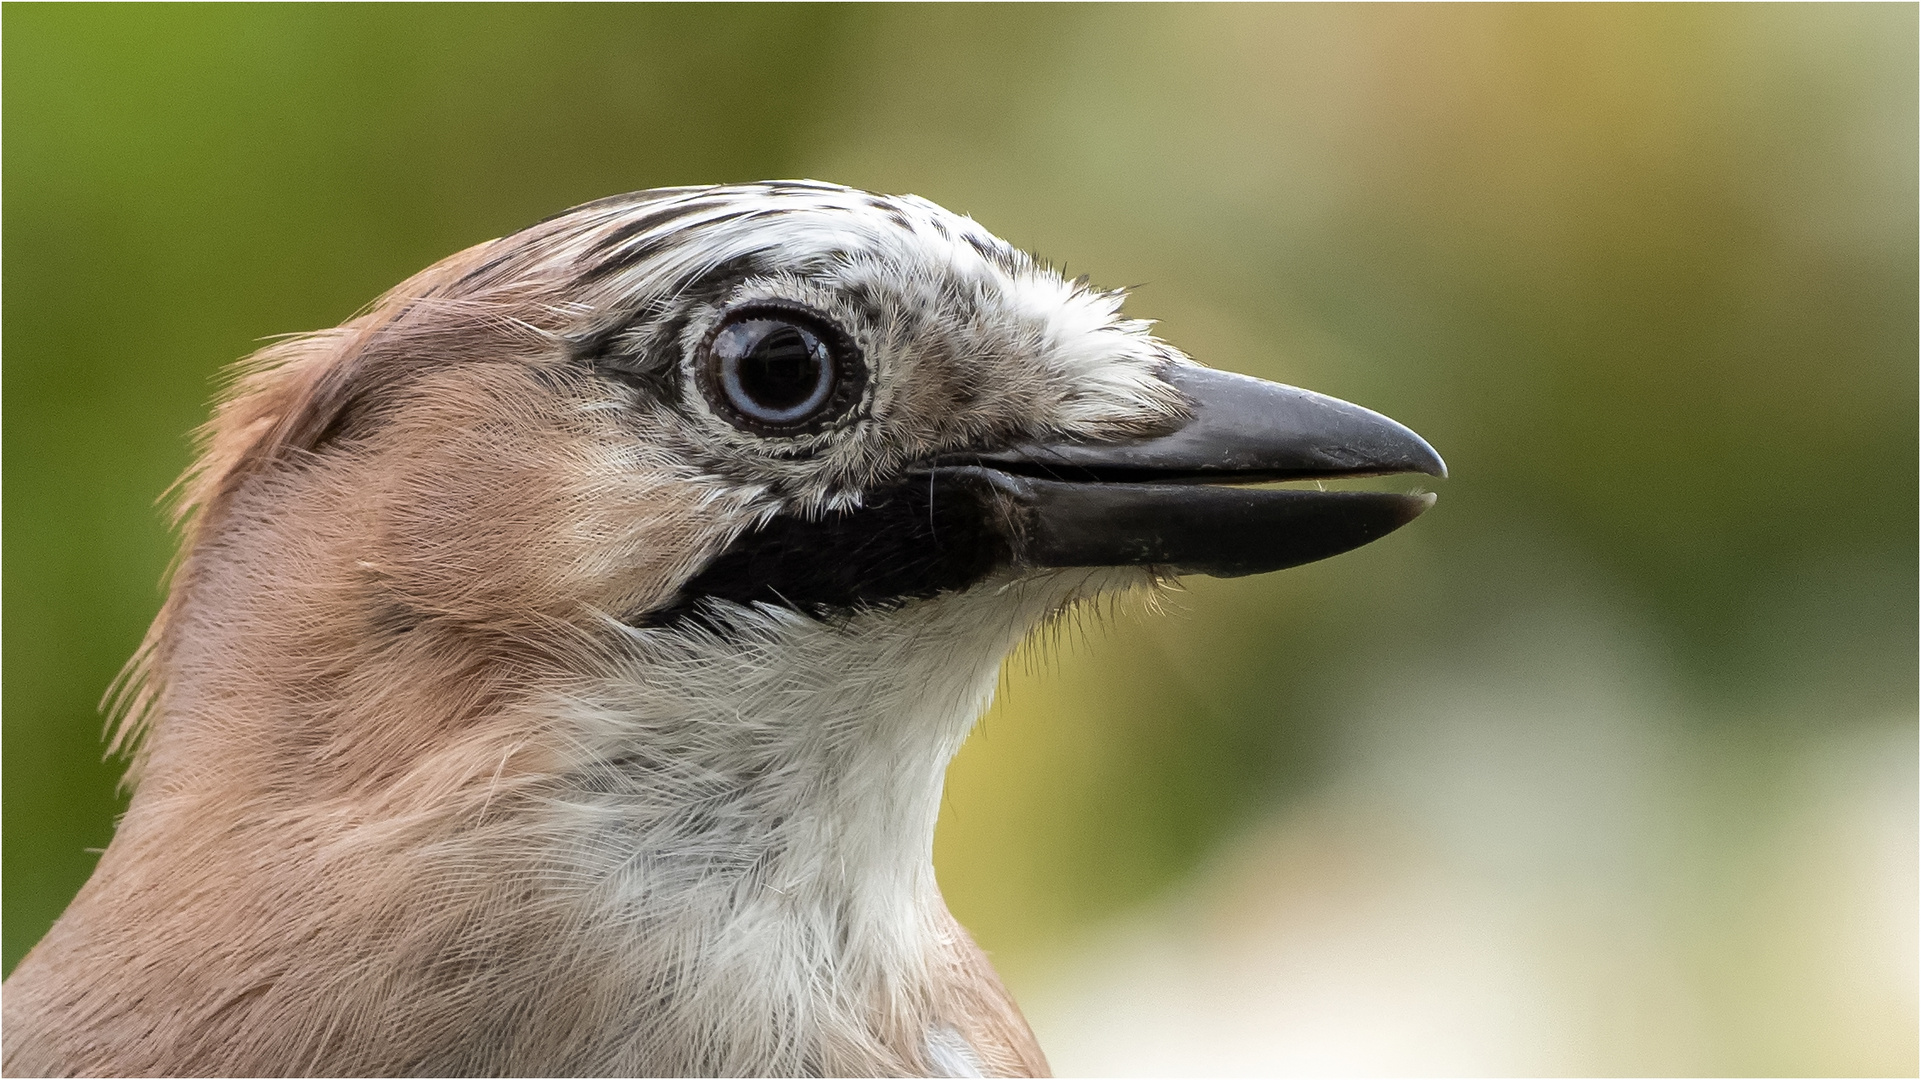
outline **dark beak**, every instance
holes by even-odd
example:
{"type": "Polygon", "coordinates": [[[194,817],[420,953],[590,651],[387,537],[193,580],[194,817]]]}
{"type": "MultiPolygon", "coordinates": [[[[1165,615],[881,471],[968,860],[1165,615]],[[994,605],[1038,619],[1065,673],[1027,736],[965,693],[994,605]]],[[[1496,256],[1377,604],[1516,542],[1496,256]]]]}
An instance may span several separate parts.
{"type": "Polygon", "coordinates": [[[1335,555],[1371,542],[1409,522],[1434,503],[1435,495],[1240,487],[1254,482],[1412,473],[1446,477],[1445,462],[1421,437],[1397,422],[1359,406],[1294,387],[1191,365],[1174,365],[1162,375],[1192,403],[1193,419],[1171,433],[1128,443],[1031,445],[945,459],[934,467],[936,478],[974,494],[1002,534],[1016,565],[1036,567],[1163,566],[1177,572],[1229,577],[1279,570],[1335,555]]]}

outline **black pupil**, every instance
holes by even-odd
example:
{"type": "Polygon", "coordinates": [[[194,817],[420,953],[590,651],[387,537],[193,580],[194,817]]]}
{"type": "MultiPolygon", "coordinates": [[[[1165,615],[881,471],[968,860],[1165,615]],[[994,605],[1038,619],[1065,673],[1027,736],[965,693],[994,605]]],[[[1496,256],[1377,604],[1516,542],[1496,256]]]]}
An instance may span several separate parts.
{"type": "Polygon", "coordinates": [[[813,396],[820,384],[824,359],[821,343],[811,334],[793,324],[769,322],[771,329],[758,338],[738,363],[739,385],[753,403],[771,411],[787,411],[799,406],[813,396]]]}

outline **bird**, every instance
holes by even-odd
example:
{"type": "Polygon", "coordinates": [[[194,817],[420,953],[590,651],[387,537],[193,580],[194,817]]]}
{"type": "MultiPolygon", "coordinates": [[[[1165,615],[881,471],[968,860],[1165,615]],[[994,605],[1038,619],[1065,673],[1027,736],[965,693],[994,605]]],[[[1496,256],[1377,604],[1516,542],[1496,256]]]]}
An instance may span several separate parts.
{"type": "Polygon", "coordinates": [[[1310,391],[1202,366],[1122,311],[1125,294],[1073,279],[936,203],[809,180],[650,189],[589,202],[432,264],[338,327],[277,340],[235,367],[176,492],[180,548],[160,611],[114,692],[113,751],[126,754],[130,804],[89,880],[0,990],[7,1075],[1046,1075],[1046,1057],[988,958],[943,904],[931,857],[945,768],[992,697],[1001,660],[1033,631],[1117,594],[1162,588],[1183,574],[1241,577],[1327,558],[1384,536],[1429,508],[1435,495],[1276,483],[1364,475],[1447,474],[1440,456],[1416,433],[1376,412],[1310,391]]]}

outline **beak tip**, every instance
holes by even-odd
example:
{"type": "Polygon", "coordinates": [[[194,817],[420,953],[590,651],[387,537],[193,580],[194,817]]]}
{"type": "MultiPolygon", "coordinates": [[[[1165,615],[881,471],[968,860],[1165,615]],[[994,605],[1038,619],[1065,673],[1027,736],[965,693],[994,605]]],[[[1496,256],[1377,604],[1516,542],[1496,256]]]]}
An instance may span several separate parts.
{"type": "Polygon", "coordinates": [[[1448,479],[1449,473],[1446,461],[1428,444],[1423,439],[1420,444],[1425,453],[1423,458],[1415,467],[1415,471],[1443,480],[1448,479]]]}
{"type": "Polygon", "coordinates": [[[1416,473],[1431,476],[1437,479],[1447,479],[1449,472],[1446,462],[1427,440],[1407,426],[1389,418],[1357,406],[1349,406],[1356,411],[1364,414],[1373,422],[1379,435],[1379,461],[1386,471],[1416,473]]]}
{"type": "Polygon", "coordinates": [[[1377,505],[1379,517],[1377,526],[1382,536],[1406,526],[1434,507],[1439,499],[1437,493],[1413,491],[1403,495],[1390,495],[1383,493],[1377,505]]]}

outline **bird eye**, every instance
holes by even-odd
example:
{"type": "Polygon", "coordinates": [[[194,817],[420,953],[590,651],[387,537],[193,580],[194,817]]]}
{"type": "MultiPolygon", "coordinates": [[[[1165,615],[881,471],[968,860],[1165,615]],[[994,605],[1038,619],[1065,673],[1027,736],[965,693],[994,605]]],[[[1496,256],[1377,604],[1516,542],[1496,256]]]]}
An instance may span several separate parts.
{"type": "Polygon", "coordinates": [[[811,318],[786,310],[741,312],[719,326],[709,338],[701,374],[706,394],[729,420],[744,428],[763,434],[792,435],[816,429],[819,421],[833,418],[851,402],[850,348],[839,333],[811,318]]]}

